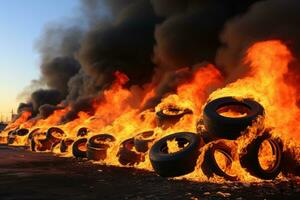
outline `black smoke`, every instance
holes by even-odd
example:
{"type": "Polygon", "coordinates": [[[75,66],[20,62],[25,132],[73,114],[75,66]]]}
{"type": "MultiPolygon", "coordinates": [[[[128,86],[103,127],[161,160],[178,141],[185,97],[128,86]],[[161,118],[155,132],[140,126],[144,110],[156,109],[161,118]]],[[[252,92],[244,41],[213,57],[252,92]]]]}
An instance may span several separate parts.
{"type": "MultiPolygon", "coordinates": [[[[39,112],[39,107],[48,104],[54,106],[62,102],[72,105],[72,111],[64,118],[64,122],[75,118],[80,110],[91,112],[91,99],[102,94],[103,90],[110,86],[114,78],[113,73],[118,70],[126,74],[130,80],[127,86],[137,85],[142,88],[143,84],[151,82],[157,87],[156,96],[147,105],[154,106],[166,93],[172,93],[178,85],[189,79],[194,66],[202,62],[217,63],[224,76],[229,76],[235,69],[240,60],[243,50],[253,42],[276,37],[295,41],[294,50],[298,52],[297,39],[299,31],[296,27],[298,22],[297,11],[300,4],[295,0],[272,0],[265,1],[251,0],[131,0],[82,0],[79,11],[72,21],[68,20],[59,24],[49,24],[38,42],[37,48],[41,56],[41,75],[40,79],[48,88],[33,93],[29,101],[35,113],[39,112]],[[184,67],[188,68],[187,73],[177,73],[173,71],[184,67]]],[[[45,115],[56,109],[52,108],[45,115]]]]}

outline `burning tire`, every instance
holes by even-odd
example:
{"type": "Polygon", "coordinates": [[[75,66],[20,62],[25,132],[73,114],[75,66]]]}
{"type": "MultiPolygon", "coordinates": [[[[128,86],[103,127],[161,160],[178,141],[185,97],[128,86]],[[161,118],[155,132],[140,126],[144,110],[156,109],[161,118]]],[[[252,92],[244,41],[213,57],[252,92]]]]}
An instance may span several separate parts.
{"type": "Polygon", "coordinates": [[[13,144],[14,143],[18,145],[24,145],[26,146],[27,137],[29,133],[29,130],[25,128],[21,128],[23,129],[18,129],[16,132],[14,140],[13,144]]]}
{"type": "Polygon", "coordinates": [[[26,145],[30,147],[31,150],[31,143],[34,137],[38,134],[39,134],[39,130],[41,129],[37,128],[33,130],[28,134],[28,135],[26,143],[26,145]]]}
{"type": "Polygon", "coordinates": [[[247,127],[252,125],[253,121],[259,117],[264,115],[264,109],[258,102],[248,99],[238,100],[232,97],[224,97],[222,98],[216,99],[210,102],[205,106],[203,114],[203,120],[205,127],[209,134],[217,138],[221,138],[233,140],[238,138],[241,134],[241,132],[245,131],[247,127]]]}
{"type": "Polygon", "coordinates": [[[55,145],[56,144],[60,143],[60,142],[63,138],[65,135],[64,131],[61,129],[56,127],[53,127],[49,128],[46,134],[46,141],[47,139],[49,143],[50,142],[55,145]]]}
{"type": "Polygon", "coordinates": [[[10,145],[14,143],[16,137],[17,131],[18,130],[11,130],[13,131],[9,131],[7,138],[7,144],[10,145]]]}
{"type": "Polygon", "coordinates": [[[237,180],[237,176],[230,174],[230,169],[234,159],[234,148],[232,148],[232,146],[226,144],[226,142],[222,140],[220,140],[210,144],[209,145],[204,154],[203,163],[202,161],[201,168],[202,170],[205,175],[209,178],[214,177],[212,176],[217,175],[231,181],[237,180]]]}
{"type": "Polygon", "coordinates": [[[72,153],[74,157],[79,158],[86,158],[87,154],[86,156],[87,148],[87,140],[88,142],[87,138],[81,138],[79,139],[73,143],[72,148],[72,153]]]}
{"type": "Polygon", "coordinates": [[[192,111],[189,109],[182,109],[175,107],[170,106],[170,107],[163,109],[156,113],[157,120],[157,124],[158,126],[164,128],[162,129],[166,129],[172,126],[178,122],[184,116],[188,114],[192,114],[192,111]]]}
{"type": "Polygon", "coordinates": [[[203,143],[202,139],[197,135],[193,133],[185,132],[179,132],[181,133],[176,133],[165,137],[156,142],[150,149],[150,159],[152,166],[156,173],[157,173],[161,176],[166,177],[173,177],[183,175],[191,172],[194,170],[197,160],[199,154],[199,150],[203,143]],[[176,141],[178,146],[182,148],[176,152],[169,152],[167,141],[176,141]]]}
{"type": "Polygon", "coordinates": [[[30,147],[31,151],[42,151],[40,152],[44,151],[51,150],[52,144],[53,143],[48,142],[46,139],[46,133],[42,132],[36,132],[32,137],[32,139],[30,141],[30,147]]]}
{"type": "Polygon", "coordinates": [[[273,138],[272,138],[270,134],[265,132],[260,136],[256,138],[245,148],[243,153],[240,156],[240,160],[241,166],[247,170],[250,174],[256,177],[267,180],[271,179],[275,179],[281,171],[282,155],[282,146],[281,142],[273,138]],[[269,145],[269,151],[262,149],[262,147],[266,147],[264,146],[269,145]],[[273,154],[271,155],[264,155],[265,151],[273,154]]]}
{"type": "Polygon", "coordinates": [[[82,137],[87,136],[89,131],[88,130],[86,127],[83,127],[79,129],[77,133],[77,137],[82,137]]]}
{"type": "Polygon", "coordinates": [[[60,152],[62,153],[69,152],[71,147],[74,142],[74,140],[70,138],[66,138],[66,139],[61,140],[60,145],[60,152]]]}
{"type": "Polygon", "coordinates": [[[154,131],[146,131],[144,132],[143,132],[139,134],[134,137],[134,144],[135,148],[138,152],[142,152],[144,153],[148,151],[149,149],[149,144],[153,142],[155,138],[153,137],[154,135],[154,131]]]}
{"type": "Polygon", "coordinates": [[[120,144],[120,147],[118,152],[117,155],[119,158],[119,162],[123,165],[127,165],[132,166],[141,162],[144,161],[144,155],[140,153],[134,151],[134,140],[135,139],[131,138],[124,141],[120,144]]]}
{"type": "Polygon", "coordinates": [[[111,143],[115,142],[116,138],[111,135],[107,134],[101,134],[93,136],[88,140],[87,149],[88,147],[87,154],[87,158],[90,160],[98,161],[103,160],[107,157],[107,149],[110,147],[111,143]]]}

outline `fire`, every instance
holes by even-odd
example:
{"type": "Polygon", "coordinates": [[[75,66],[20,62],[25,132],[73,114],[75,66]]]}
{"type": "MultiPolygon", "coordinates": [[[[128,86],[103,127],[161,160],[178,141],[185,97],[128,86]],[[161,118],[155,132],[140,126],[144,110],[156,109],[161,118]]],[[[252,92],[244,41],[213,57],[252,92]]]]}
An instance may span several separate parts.
{"type": "Polygon", "coordinates": [[[248,97],[254,99],[259,102],[264,106],[266,113],[266,117],[265,122],[268,127],[275,127],[274,133],[284,138],[288,136],[300,141],[300,136],[298,133],[300,129],[296,122],[300,116],[300,111],[296,104],[296,91],[294,87],[286,83],[285,76],[288,71],[288,66],[293,58],[287,47],[281,41],[268,41],[256,43],[248,50],[244,63],[250,65],[250,71],[246,77],[228,85],[224,88],[218,90],[212,93],[209,98],[214,99],[224,96],[248,97]]]}
{"type": "MultiPolygon", "coordinates": [[[[11,130],[23,127],[32,129],[41,128],[46,130],[53,125],[63,129],[68,138],[77,139],[76,133],[80,128],[85,127],[89,129],[89,135],[84,137],[89,138],[94,135],[106,132],[115,138],[115,142],[109,145],[106,159],[98,162],[102,164],[121,166],[117,156],[119,148],[122,142],[128,139],[133,138],[140,132],[152,130],[156,133],[152,136],[154,140],[150,142],[150,146],[159,139],[164,136],[177,132],[185,131],[196,132],[196,123],[200,119],[203,108],[207,101],[227,96],[233,96],[237,98],[251,98],[261,103],[265,109],[265,118],[257,121],[252,127],[248,127],[247,131],[244,135],[233,142],[227,144],[233,147],[237,153],[241,153],[241,149],[260,133],[260,124],[264,122],[266,128],[272,128],[272,135],[281,137],[285,143],[285,149],[290,148],[296,149],[300,141],[300,127],[297,122],[300,118],[300,111],[296,103],[296,91],[293,85],[286,84],[285,75],[288,71],[288,66],[293,58],[288,48],[280,40],[257,42],[247,50],[243,65],[249,66],[250,70],[246,76],[221,88],[224,84],[224,78],[219,70],[211,64],[199,67],[193,74],[191,80],[178,86],[175,94],[171,94],[163,98],[159,104],[152,109],[141,111],[147,101],[155,95],[155,88],[151,83],[143,86],[141,92],[136,92],[137,88],[126,88],[129,78],[121,72],[115,72],[115,80],[110,87],[97,96],[93,102],[94,113],[79,112],[76,119],[61,125],[61,118],[71,110],[70,106],[55,111],[46,119],[30,119],[31,113],[25,112],[14,122],[10,124],[6,130],[11,130]],[[182,114],[186,108],[191,112],[166,129],[157,126],[157,118],[155,113],[170,107],[164,114],[174,115],[182,114]]],[[[236,158],[229,161],[227,156],[216,150],[215,157],[219,164],[227,173],[236,175],[241,181],[258,181],[242,169],[236,158]]],[[[218,111],[220,115],[236,118],[247,116],[248,110],[232,106],[218,111]]],[[[203,160],[203,152],[199,157],[195,171],[183,177],[195,180],[207,180],[201,170],[200,164],[203,160]]],[[[259,153],[262,165],[267,167],[272,164],[270,148],[266,148],[267,144],[264,144],[259,153]]],[[[140,154],[144,162],[136,163],[134,167],[151,170],[148,152],[140,154]]],[[[173,153],[182,149],[175,140],[167,142],[168,152],[173,153]]],[[[210,144],[208,144],[200,151],[204,152],[210,144]]],[[[65,156],[73,156],[69,151],[65,156]]],[[[220,181],[217,177],[212,181],[220,181]]],[[[61,155],[56,148],[55,152],[61,155]]],[[[133,152],[138,153],[134,147],[133,152]]],[[[184,144],[184,148],[189,144],[184,144]]]]}
{"type": "Polygon", "coordinates": [[[181,150],[190,144],[188,143],[186,143],[181,146],[179,146],[178,141],[176,141],[175,139],[170,141],[168,139],[167,144],[167,149],[168,153],[175,153],[181,150]]]}
{"type": "Polygon", "coordinates": [[[18,127],[24,123],[31,117],[32,113],[28,111],[25,111],[21,113],[21,114],[15,121],[8,125],[9,126],[5,128],[8,130],[10,130],[18,128],[18,127]]]}

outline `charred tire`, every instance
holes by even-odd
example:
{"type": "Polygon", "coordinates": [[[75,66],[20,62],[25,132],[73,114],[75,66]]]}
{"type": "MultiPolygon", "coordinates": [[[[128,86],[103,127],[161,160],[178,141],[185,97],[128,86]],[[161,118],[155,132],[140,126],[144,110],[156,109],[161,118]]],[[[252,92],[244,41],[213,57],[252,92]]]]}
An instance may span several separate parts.
{"type": "Polygon", "coordinates": [[[228,180],[233,181],[237,180],[237,176],[226,173],[219,165],[216,159],[215,154],[217,151],[221,153],[226,157],[228,162],[229,163],[226,164],[231,165],[234,159],[234,155],[233,150],[230,146],[228,146],[224,141],[220,140],[216,142],[208,145],[210,145],[206,151],[205,150],[203,161],[201,165],[201,168],[204,174],[209,178],[213,177],[215,175],[214,174],[224,178],[224,179],[228,180]]]}
{"type": "Polygon", "coordinates": [[[28,134],[28,135],[26,143],[27,147],[28,145],[31,150],[31,142],[36,135],[41,133],[38,131],[41,129],[37,128],[33,130],[28,134]]]}
{"type": "Polygon", "coordinates": [[[264,116],[264,108],[257,102],[250,99],[244,99],[240,101],[232,97],[225,97],[216,99],[208,103],[205,107],[203,113],[203,120],[205,127],[209,134],[210,134],[217,138],[221,138],[233,140],[237,139],[241,134],[241,132],[245,131],[247,127],[252,125],[253,121],[257,119],[259,115],[260,116],[264,116]],[[228,117],[223,116],[218,113],[218,110],[227,106],[240,106],[240,108],[247,110],[247,115],[243,117],[234,118],[228,117]]]}
{"type": "Polygon", "coordinates": [[[282,162],[282,153],[283,149],[281,141],[279,141],[271,137],[269,133],[264,133],[263,135],[259,136],[252,141],[244,150],[244,151],[245,152],[240,155],[240,162],[241,166],[247,170],[250,174],[261,179],[270,180],[270,179],[274,179],[277,177],[281,170],[282,162]],[[261,144],[265,141],[268,141],[272,148],[272,151],[276,158],[274,165],[271,169],[263,169],[261,165],[260,164],[258,155],[261,144]]]}
{"type": "Polygon", "coordinates": [[[72,145],[74,142],[74,140],[70,138],[66,138],[66,139],[61,140],[60,145],[60,152],[63,153],[68,152],[68,150],[72,145]]]}
{"type": "Polygon", "coordinates": [[[77,137],[82,137],[87,136],[89,131],[88,130],[86,127],[83,127],[79,129],[77,133],[77,137]]]}
{"type": "Polygon", "coordinates": [[[93,136],[89,139],[88,144],[90,147],[97,148],[107,148],[109,147],[109,143],[114,142],[116,140],[115,137],[109,134],[98,134],[93,136]]]}
{"type": "Polygon", "coordinates": [[[166,177],[172,177],[179,176],[190,173],[190,172],[194,171],[195,166],[199,155],[200,143],[201,138],[197,135],[193,133],[187,132],[179,132],[165,137],[156,142],[150,149],[150,159],[152,166],[156,173],[157,173],[161,176],[166,177]],[[167,141],[174,140],[178,141],[179,147],[181,142],[189,142],[188,146],[185,147],[179,151],[174,153],[168,153],[164,151],[167,149],[167,141]]]}
{"type": "Polygon", "coordinates": [[[31,151],[42,151],[40,152],[44,151],[51,150],[52,147],[52,143],[48,142],[46,139],[37,138],[41,136],[45,136],[46,138],[45,133],[37,133],[30,141],[30,147],[31,151]]]}
{"type": "Polygon", "coordinates": [[[152,136],[154,135],[154,131],[147,131],[143,132],[139,134],[134,137],[134,143],[135,149],[139,152],[145,153],[146,152],[149,150],[149,144],[154,141],[154,138],[152,136]]]}
{"type": "Polygon", "coordinates": [[[53,144],[56,144],[60,142],[64,136],[65,134],[63,130],[59,128],[55,127],[50,127],[52,128],[49,128],[46,134],[46,140],[47,140],[53,144]]]}
{"type": "Polygon", "coordinates": [[[157,120],[157,124],[158,126],[164,128],[162,129],[166,129],[174,125],[184,116],[188,114],[192,114],[192,111],[189,109],[181,110],[177,108],[168,108],[157,112],[156,115],[157,120]],[[181,113],[177,114],[166,114],[165,112],[166,110],[170,111],[174,111],[175,110],[181,113]]]}
{"type": "Polygon", "coordinates": [[[120,147],[118,152],[117,155],[119,158],[119,162],[123,165],[127,165],[131,166],[135,164],[137,164],[143,161],[144,161],[144,155],[140,153],[133,151],[134,147],[134,140],[135,139],[131,138],[124,141],[120,144],[120,147]]]}
{"type": "Polygon", "coordinates": [[[9,131],[7,138],[7,144],[9,145],[14,143],[16,137],[17,131],[18,130],[11,130],[13,131],[9,131]]]}
{"type": "Polygon", "coordinates": [[[26,146],[27,138],[28,133],[29,135],[29,130],[25,128],[21,128],[21,129],[16,130],[14,135],[13,138],[13,139],[10,144],[15,143],[13,144],[21,145],[21,144],[26,146]]]}
{"type": "Polygon", "coordinates": [[[74,157],[79,158],[86,158],[87,155],[86,154],[87,151],[86,146],[88,140],[86,139],[88,138],[81,138],[79,139],[73,143],[72,148],[72,153],[74,157]]]}
{"type": "Polygon", "coordinates": [[[109,142],[110,143],[114,142],[116,139],[112,135],[106,134],[100,134],[91,137],[88,142],[87,149],[88,147],[87,154],[87,158],[90,160],[98,161],[103,160],[107,157],[107,150],[110,146],[109,142]]]}

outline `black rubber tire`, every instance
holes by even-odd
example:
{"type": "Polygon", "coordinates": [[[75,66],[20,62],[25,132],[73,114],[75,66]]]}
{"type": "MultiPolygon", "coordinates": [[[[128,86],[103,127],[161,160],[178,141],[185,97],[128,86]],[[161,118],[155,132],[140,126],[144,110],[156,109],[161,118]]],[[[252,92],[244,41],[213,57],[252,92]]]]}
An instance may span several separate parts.
{"type": "Polygon", "coordinates": [[[88,160],[98,161],[102,161],[106,159],[107,157],[107,149],[97,148],[95,148],[88,146],[87,155],[88,160]]]}
{"type": "Polygon", "coordinates": [[[27,137],[26,145],[31,149],[31,141],[35,135],[39,134],[41,132],[39,130],[41,129],[37,128],[35,129],[34,129],[31,131],[30,132],[27,137]]]}
{"type": "Polygon", "coordinates": [[[91,137],[88,141],[88,145],[91,147],[96,148],[107,148],[105,149],[109,148],[109,144],[107,144],[115,141],[116,141],[115,137],[109,134],[97,134],[99,135],[95,135],[91,137]]]}
{"type": "Polygon", "coordinates": [[[220,168],[215,158],[215,152],[218,151],[227,157],[227,158],[231,165],[234,159],[234,153],[232,148],[226,144],[223,140],[220,140],[213,143],[207,145],[209,145],[208,149],[205,150],[203,161],[201,165],[201,168],[203,172],[208,178],[212,178],[215,175],[222,177],[227,180],[234,181],[238,180],[238,176],[228,174],[220,168]]]}
{"type": "Polygon", "coordinates": [[[140,133],[135,136],[134,139],[134,143],[135,149],[139,152],[145,153],[146,152],[149,150],[149,144],[154,141],[155,138],[151,137],[154,135],[154,131],[147,131],[140,133]]]}
{"type": "Polygon", "coordinates": [[[29,130],[25,128],[21,128],[21,129],[16,130],[13,135],[13,136],[11,135],[10,137],[9,144],[15,145],[16,143],[18,146],[22,144],[24,146],[26,146],[27,135],[29,134],[29,130]]]}
{"type": "Polygon", "coordinates": [[[109,142],[110,143],[112,143],[116,141],[115,137],[109,134],[98,134],[100,135],[95,135],[91,137],[88,141],[87,149],[88,147],[87,154],[87,158],[90,160],[98,161],[103,160],[105,160],[107,156],[107,150],[110,146],[109,142]]]}
{"type": "Polygon", "coordinates": [[[272,138],[270,134],[268,132],[264,132],[261,136],[259,136],[252,141],[249,145],[245,147],[240,155],[240,163],[242,167],[246,169],[251,175],[257,177],[261,179],[268,180],[274,179],[277,177],[281,170],[282,162],[282,156],[283,148],[282,143],[278,139],[272,138]],[[276,160],[274,165],[272,169],[265,170],[260,166],[258,155],[261,144],[266,140],[269,142],[276,157],[276,160]]]}
{"type": "Polygon", "coordinates": [[[77,137],[82,137],[87,136],[89,132],[88,128],[84,127],[83,127],[79,129],[77,133],[77,137]]]}
{"type": "Polygon", "coordinates": [[[200,143],[201,138],[196,134],[188,132],[180,132],[164,137],[158,141],[151,147],[149,157],[150,155],[150,160],[153,168],[158,175],[165,177],[172,177],[179,176],[190,173],[194,170],[200,151],[201,141],[200,143]],[[174,153],[169,153],[171,154],[162,151],[167,148],[167,140],[175,140],[179,142],[183,140],[189,142],[188,146],[185,147],[179,151],[174,153]]]}
{"type": "Polygon", "coordinates": [[[17,130],[11,130],[13,131],[9,131],[7,138],[7,144],[10,145],[14,143],[17,132],[17,130]]]}
{"type": "Polygon", "coordinates": [[[216,99],[208,103],[205,107],[203,113],[203,121],[207,132],[217,138],[221,138],[233,140],[237,139],[241,134],[247,127],[252,125],[253,121],[257,119],[259,115],[260,116],[264,116],[264,109],[261,104],[253,100],[249,99],[238,100],[232,97],[225,97],[216,99]],[[249,113],[245,117],[235,118],[226,117],[219,114],[217,110],[225,106],[229,106],[231,105],[239,105],[245,107],[249,109],[249,113]]]}
{"type": "Polygon", "coordinates": [[[60,143],[60,142],[63,138],[65,135],[64,131],[61,129],[57,127],[52,127],[50,128],[49,128],[46,134],[46,139],[49,143],[50,142],[55,145],[55,144],[60,143]],[[57,135],[54,135],[54,133],[58,133],[58,137],[57,135]]]}
{"type": "MultiPolygon", "coordinates": [[[[184,116],[188,114],[192,114],[193,112],[189,109],[185,109],[184,111],[183,109],[181,113],[172,115],[164,113],[164,110],[161,110],[156,113],[157,123],[158,126],[164,129],[166,129],[173,126],[174,125],[184,116]]],[[[180,110],[181,109],[175,108],[167,108],[170,109],[176,109],[180,110]]]]}
{"type": "Polygon", "coordinates": [[[46,133],[35,133],[37,134],[33,136],[31,140],[31,148],[30,146],[31,151],[39,151],[43,152],[44,151],[51,150],[52,146],[52,143],[47,140],[46,137],[46,133]],[[38,137],[42,136],[40,135],[45,136],[45,139],[36,138],[38,137]]]}
{"type": "Polygon", "coordinates": [[[87,147],[85,151],[79,148],[82,146],[86,146],[88,141],[87,138],[81,138],[77,140],[73,143],[72,148],[72,153],[74,157],[79,158],[85,158],[87,157],[86,152],[87,154],[87,147]]]}
{"type": "Polygon", "coordinates": [[[132,166],[141,162],[144,161],[144,155],[140,153],[133,151],[134,145],[134,141],[133,137],[122,142],[120,145],[119,152],[118,150],[117,156],[119,157],[118,159],[120,163],[120,164],[128,166],[132,166]]]}
{"type": "Polygon", "coordinates": [[[62,140],[61,139],[60,146],[60,152],[63,153],[68,152],[73,143],[74,143],[74,139],[70,138],[66,138],[62,140]]]}

